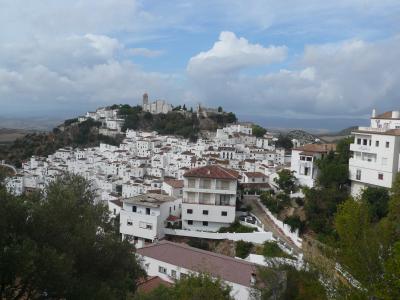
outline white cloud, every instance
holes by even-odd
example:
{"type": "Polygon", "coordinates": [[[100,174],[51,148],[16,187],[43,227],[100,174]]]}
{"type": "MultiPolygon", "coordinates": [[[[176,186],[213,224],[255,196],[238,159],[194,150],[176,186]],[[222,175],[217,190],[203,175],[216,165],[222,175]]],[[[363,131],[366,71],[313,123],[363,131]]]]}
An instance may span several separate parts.
{"type": "Polygon", "coordinates": [[[287,54],[287,48],[283,46],[278,47],[272,46],[266,48],[258,44],[251,44],[244,37],[239,38],[232,32],[225,31],[220,33],[218,40],[209,51],[200,53],[190,59],[189,63],[187,68],[190,74],[196,76],[200,74],[209,73],[231,72],[240,70],[247,67],[266,65],[284,60],[287,54]]]}
{"type": "Polygon", "coordinates": [[[140,56],[149,57],[149,58],[161,56],[164,52],[161,50],[153,50],[145,48],[131,48],[133,49],[129,49],[128,53],[134,56],[140,56]]]}
{"type": "MultiPolygon", "coordinates": [[[[395,37],[373,43],[360,40],[351,40],[334,44],[312,45],[305,47],[304,53],[298,59],[295,69],[288,70],[272,71],[262,75],[253,75],[234,74],[225,65],[225,60],[208,60],[209,55],[221,52],[223,57],[227,51],[222,47],[217,51],[215,45],[211,50],[195,56],[189,62],[188,66],[193,92],[197,99],[215,101],[224,106],[242,113],[268,116],[273,115],[328,117],[333,116],[361,116],[368,113],[371,108],[392,109],[399,106],[400,88],[400,62],[397,57],[400,50],[400,37],[395,37]],[[192,60],[202,58],[201,67],[194,69],[192,60]],[[210,76],[208,70],[220,70],[219,76],[210,76]]],[[[246,62],[240,67],[251,65],[246,62]]]]}

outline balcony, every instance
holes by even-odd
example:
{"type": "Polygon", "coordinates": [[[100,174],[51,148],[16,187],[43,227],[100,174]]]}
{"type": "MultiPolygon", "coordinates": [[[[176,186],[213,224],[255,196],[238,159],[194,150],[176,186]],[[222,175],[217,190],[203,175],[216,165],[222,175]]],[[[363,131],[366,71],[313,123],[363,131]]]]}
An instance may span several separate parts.
{"type": "Polygon", "coordinates": [[[350,151],[358,152],[362,152],[375,153],[375,154],[377,153],[376,149],[371,146],[366,145],[356,144],[352,143],[354,144],[350,144],[350,151]]]}

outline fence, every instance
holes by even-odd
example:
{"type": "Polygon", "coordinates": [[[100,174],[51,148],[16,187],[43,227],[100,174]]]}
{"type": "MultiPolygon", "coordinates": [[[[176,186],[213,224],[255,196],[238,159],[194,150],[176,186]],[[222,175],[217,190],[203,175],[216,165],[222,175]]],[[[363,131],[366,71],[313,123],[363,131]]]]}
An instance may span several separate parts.
{"type": "Polygon", "coordinates": [[[241,240],[258,244],[262,244],[266,241],[275,241],[275,240],[271,232],[263,232],[241,233],[223,233],[213,232],[195,231],[189,230],[173,229],[165,228],[163,232],[167,235],[183,236],[199,238],[210,239],[222,240],[226,239],[228,240],[237,241],[241,240]]]}
{"type": "Polygon", "coordinates": [[[297,229],[292,232],[292,228],[287,224],[277,219],[264,205],[260,200],[261,199],[257,199],[258,202],[264,211],[279,229],[280,228],[286,236],[292,240],[294,244],[300,248],[302,247],[302,240],[299,236],[298,230],[297,229]]]}

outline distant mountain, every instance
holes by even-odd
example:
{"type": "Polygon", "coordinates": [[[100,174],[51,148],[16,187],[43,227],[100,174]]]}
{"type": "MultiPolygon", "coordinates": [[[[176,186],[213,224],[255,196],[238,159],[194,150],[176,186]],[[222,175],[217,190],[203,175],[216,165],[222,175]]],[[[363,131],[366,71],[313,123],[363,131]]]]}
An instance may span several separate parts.
{"type": "Polygon", "coordinates": [[[287,133],[287,137],[289,137],[292,141],[292,139],[296,139],[300,141],[301,144],[308,143],[314,143],[317,139],[321,139],[319,137],[307,132],[303,130],[292,130],[287,133]]]}

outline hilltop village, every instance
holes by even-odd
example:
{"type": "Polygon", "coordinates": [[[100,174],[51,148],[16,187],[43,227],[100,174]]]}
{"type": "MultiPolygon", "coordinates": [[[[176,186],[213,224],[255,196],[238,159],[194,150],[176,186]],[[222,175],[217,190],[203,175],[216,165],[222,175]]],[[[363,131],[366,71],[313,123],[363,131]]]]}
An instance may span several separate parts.
{"type": "MultiPolygon", "coordinates": [[[[255,283],[257,266],[269,266],[258,254],[251,254],[241,259],[202,250],[171,241],[169,237],[241,241],[261,245],[266,242],[275,242],[291,259],[279,262],[293,265],[298,269],[305,268],[302,250],[303,245],[298,228],[281,221],[259,197],[263,193],[279,194],[284,188],[281,180],[285,171],[292,175],[297,186],[315,188],[320,171],[318,161],[336,151],[337,144],[324,144],[317,140],[309,144],[303,144],[297,140],[291,141],[294,146],[290,151],[276,146],[278,138],[269,132],[255,136],[253,124],[236,122],[217,129],[206,137],[199,137],[196,141],[173,135],[162,135],[154,131],[144,131],[124,128],[125,119],[121,118],[118,107],[99,108],[76,119],[77,124],[91,119],[101,123],[100,133],[107,136],[123,135],[125,139],[118,145],[103,143],[96,147],[80,148],[65,147],[46,157],[33,156],[22,163],[15,176],[7,179],[6,186],[11,193],[18,195],[44,189],[59,176],[67,172],[81,176],[89,181],[97,202],[105,204],[113,217],[118,218],[121,237],[135,244],[138,254],[143,258],[143,266],[150,278],[170,282],[197,271],[199,263],[206,261],[209,267],[206,271],[228,283],[232,288],[231,295],[237,299],[250,299],[251,288],[255,283]],[[255,202],[260,211],[249,210],[248,200],[255,202]]],[[[371,127],[361,127],[353,132],[354,140],[350,145],[351,156],[348,163],[352,195],[356,196],[369,186],[390,188],[399,169],[400,137],[400,116],[397,110],[378,115],[374,110],[371,117],[371,127]]],[[[161,100],[150,103],[145,93],[142,105],[144,111],[151,114],[164,114],[173,110],[173,106],[161,100]]],[[[303,199],[304,195],[301,189],[289,189],[287,194],[290,199],[303,199]]],[[[210,113],[218,113],[218,109],[203,108],[199,106],[195,112],[199,117],[210,113]]]]}

